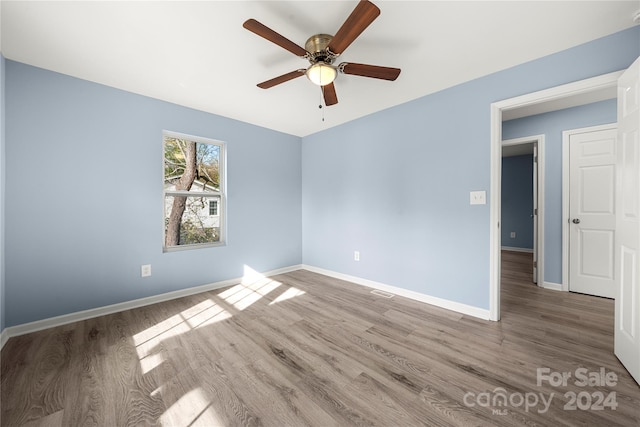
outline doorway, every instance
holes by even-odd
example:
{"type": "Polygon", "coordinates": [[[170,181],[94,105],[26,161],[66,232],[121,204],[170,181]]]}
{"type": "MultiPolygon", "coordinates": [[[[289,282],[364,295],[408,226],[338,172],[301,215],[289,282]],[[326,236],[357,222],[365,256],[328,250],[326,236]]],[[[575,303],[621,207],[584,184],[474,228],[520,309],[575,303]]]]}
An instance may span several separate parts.
{"type": "MultiPolygon", "coordinates": [[[[592,101],[599,96],[605,96],[599,99],[610,99],[616,97],[617,80],[623,72],[615,72],[604,75],[501,101],[491,104],[491,190],[490,219],[491,223],[490,234],[490,319],[496,321],[500,319],[500,285],[501,263],[501,191],[502,127],[503,115],[518,110],[526,114],[527,110],[534,111],[540,111],[541,106],[547,109],[543,111],[552,111],[567,107],[567,101],[572,102],[576,105],[586,104],[585,99],[592,101]]],[[[544,277],[540,277],[539,281],[544,281],[544,277]]]]}
{"type": "Polygon", "coordinates": [[[501,211],[501,221],[503,225],[501,235],[501,250],[532,253],[531,271],[533,283],[542,286],[544,274],[543,256],[544,242],[544,167],[545,139],[544,134],[502,141],[502,177],[514,172],[517,176],[510,176],[510,180],[515,178],[515,187],[501,179],[503,185],[501,193],[501,199],[502,207],[507,206],[511,209],[501,211]],[[517,236],[524,231],[528,236],[517,236]]]}

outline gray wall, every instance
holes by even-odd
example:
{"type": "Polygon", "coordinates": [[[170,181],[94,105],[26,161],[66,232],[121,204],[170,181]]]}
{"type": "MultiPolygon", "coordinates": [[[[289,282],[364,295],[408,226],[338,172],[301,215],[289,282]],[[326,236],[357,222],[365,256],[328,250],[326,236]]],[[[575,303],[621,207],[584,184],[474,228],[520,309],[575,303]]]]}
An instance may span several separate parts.
{"type": "Polygon", "coordinates": [[[553,283],[562,283],[562,135],[562,131],[567,130],[616,122],[616,100],[609,100],[587,105],[509,121],[503,123],[503,139],[509,139],[541,134],[545,134],[545,217],[544,240],[544,280],[553,283]]]}
{"type": "Polygon", "coordinates": [[[301,191],[300,138],[133,94],[7,60],[6,65],[6,291],[6,325],[11,326],[35,320],[242,276],[244,265],[260,272],[298,264],[301,260],[301,191]],[[226,141],[228,165],[228,245],[221,247],[163,253],[163,202],[162,129],[226,141]],[[152,264],[152,277],[140,278],[141,264],[152,264]]]}

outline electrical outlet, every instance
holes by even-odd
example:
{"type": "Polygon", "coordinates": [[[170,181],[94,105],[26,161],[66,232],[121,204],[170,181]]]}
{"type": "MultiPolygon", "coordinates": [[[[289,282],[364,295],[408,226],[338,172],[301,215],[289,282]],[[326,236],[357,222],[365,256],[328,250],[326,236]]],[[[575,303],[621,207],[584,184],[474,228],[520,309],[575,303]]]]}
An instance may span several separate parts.
{"type": "Polygon", "coordinates": [[[141,277],[147,277],[151,276],[151,264],[141,265],[141,277]]]}
{"type": "Polygon", "coordinates": [[[516,238],[516,232],[514,231],[513,230],[510,234],[510,238],[516,238]]]}
{"type": "Polygon", "coordinates": [[[360,261],[360,252],[358,251],[354,251],[354,260],[356,261],[360,261]]]}
{"type": "Polygon", "coordinates": [[[486,191],[473,191],[471,192],[470,193],[470,204],[473,205],[485,205],[486,203],[486,191]]]}

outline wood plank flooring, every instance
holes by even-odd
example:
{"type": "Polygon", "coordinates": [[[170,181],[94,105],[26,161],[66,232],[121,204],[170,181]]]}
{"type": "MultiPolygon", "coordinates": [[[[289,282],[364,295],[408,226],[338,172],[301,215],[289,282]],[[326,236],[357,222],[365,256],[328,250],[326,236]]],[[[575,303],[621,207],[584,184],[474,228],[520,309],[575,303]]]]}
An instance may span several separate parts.
{"type": "Polygon", "coordinates": [[[503,258],[502,322],[484,321],[396,296],[390,299],[372,295],[370,289],[302,270],[231,287],[84,321],[10,339],[1,352],[1,426],[340,426],[363,425],[396,426],[640,426],[640,388],[613,355],[613,302],[607,299],[540,289],[531,283],[531,255],[505,251],[503,258]],[[577,368],[590,372],[611,371],[618,377],[614,385],[575,385],[577,368]],[[566,385],[536,384],[538,367],[572,374],[566,385]],[[588,410],[602,396],[615,392],[616,409],[588,410]],[[579,399],[575,410],[566,409],[573,391],[579,399]],[[547,409],[540,398],[550,402],[547,409]]]}

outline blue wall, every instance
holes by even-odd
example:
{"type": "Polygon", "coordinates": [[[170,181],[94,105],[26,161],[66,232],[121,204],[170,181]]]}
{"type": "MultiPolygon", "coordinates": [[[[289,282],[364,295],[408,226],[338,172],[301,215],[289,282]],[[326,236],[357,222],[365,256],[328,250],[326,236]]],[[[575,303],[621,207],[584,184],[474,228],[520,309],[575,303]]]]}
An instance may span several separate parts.
{"type": "Polygon", "coordinates": [[[502,230],[502,247],[533,249],[533,155],[520,155],[522,156],[503,157],[502,164],[501,218],[502,230]],[[510,237],[511,232],[517,233],[515,238],[510,237]]]}
{"type": "Polygon", "coordinates": [[[245,264],[259,271],[304,263],[487,309],[489,305],[489,205],[469,206],[469,191],[490,189],[489,105],[495,101],[626,68],[640,53],[640,26],[574,48],[496,73],[307,137],[299,138],[110,88],[7,60],[4,67],[5,133],[5,272],[6,327],[49,317],[241,276],[245,264]],[[162,129],[223,140],[228,143],[228,246],[162,254],[162,129]],[[153,277],[140,279],[140,264],[152,264],[153,277]],[[361,262],[353,262],[353,250],[361,251],[361,262]]]}
{"type": "Polygon", "coordinates": [[[6,325],[11,326],[40,319],[242,276],[244,264],[260,272],[301,263],[301,155],[300,138],[66,76],[6,60],[6,300],[6,325]],[[162,129],[226,141],[228,165],[228,245],[221,247],[163,253],[162,180],[162,129]],[[141,264],[152,264],[152,277],[140,278],[141,264]]]}
{"type": "Polygon", "coordinates": [[[509,121],[503,122],[503,139],[509,139],[541,134],[545,134],[545,218],[544,241],[544,280],[553,283],[562,283],[562,135],[562,131],[616,122],[616,99],[591,104],[509,121]]]}
{"type": "Polygon", "coordinates": [[[423,97],[413,101],[304,138],[302,151],[303,235],[303,263],[388,284],[485,309],[489,309],[489,204],[469,206],[469,191],[490,189],[490,104],[496,101],[626,68],[640,55],[640,26],[604,38],[423,97]],[[361,262],[353,261],[353,250],[361,251],[361,262]]]}

